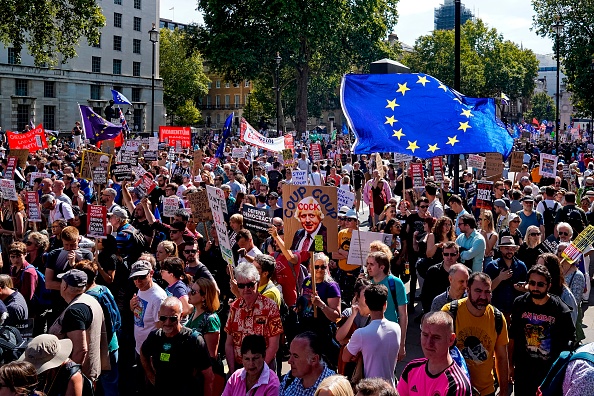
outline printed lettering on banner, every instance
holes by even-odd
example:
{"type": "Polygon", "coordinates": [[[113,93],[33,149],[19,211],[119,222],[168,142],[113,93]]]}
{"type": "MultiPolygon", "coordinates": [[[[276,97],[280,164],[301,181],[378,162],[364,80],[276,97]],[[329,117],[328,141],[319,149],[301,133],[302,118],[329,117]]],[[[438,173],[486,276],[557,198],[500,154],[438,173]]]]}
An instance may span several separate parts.
{"type": "Polygon", "coordinates": [[[321,145],[318,143],[312,143],[310,146],[310,151],[312,159],[315,162],[324,160],[323,159],[323,155],[321,145]]]}
{"type": "Polygon", "coordinates": [[[403,162],[408,162],[412,161],[413,157],[412,155],[402,154],[398,153],[395,153],[393,154],[394,158],[394,162],[398,162],[396,163],[403,162]]]}
{"type": "Polygon", "coordinates": [[[14,171],[15,171],[18,159],[17,158],[13,156],[9,156],[7,160],[7,166],[6,168],[4,177],[7,179],[14,179],[14,171]]]}
{"type": "Polygon", "coordinates": [[[476,207],[481,209],[492,210],[492,205],[491,194],[492,192],[493,182],[483,180],[477,181],[477,186],[476,207]]]}
{"type": "Polygon", "coordinates": [[[438,184],[442,185],[444,181],[442,157],[434,157],[431,159],[431,163],[434,177],[434,181],[438,184]]]}
{"type": "Polygon", "coordinates": [[[41,172],[31,172],[30,182],[30,186],[33,186],[34,184],[35,179],[41,178],[42,179],[47,178],[51,178],[51,176],[49,173],[41,172]]]}
{"type": "Polygon", "coordinates": [[[0,190],[2,193],[2,198],[5,200],[14,201],[18,201],[18,198],[15,187],[15,181],[13,180],[4,179],[0,179],[0,190]]]}
{"type": "Polygon", "coordinates": [[[338,202],[337,205],[340,209],[343,206],[348,206],[346,207],[352,208],[354,204],[355,198],[355,194],[352,192],[339,188],[337,188],[337,198],[338,202]]]}
{"type": "Polygon", "coordinates": [[[540,163],[539,174],[546,177],[556,177],[556,173],[558,157],[556,155],[550,154],[540,153],[540,163]]]}
{"type": "Polygon", "coordinates": [[[244,227],[249,230],[253,232],[260,232],[267,233],[272,224],[272,217],[269,215],[267,210],[251,206],[243,206],[242,211],[244,222],[244,227]]]}
{"type": "Polygon", "coordinates": [[[281,152],[285,147],[285,137],[273,138],[269,138],[264,136],[257,131],[242,117],[240,125],[240,133],[241,131],[240,139],[245,143],[271,151],[276,152],[281,152]]]}
{"type": "Polygon", "coordinates": [[[349,252],[347,260],[347,264],[354,265],[364,265],[370,252],[370,244],[375,241],[380,241],[390,246],[392,242],[392,235],[383,233],[359,231],[353,231],[349,247],[349,252]]]}
{"type": "Polygon", "coordinates": [[[27,220],[31,222],[41,222],[42,218],[40,209],[39,204],[39,196],[36,191],[27,191],[25,196],[26,200],[27,208],[27,220]]]}
{"type": "Polygon", "coordinates": [[[222,208],[226,208],[224,194],[221,189],[206,185],[209,204],[212,211],[213,219],[218,237],[222,255],[226,262],[232,267],[234,266],[233,252],[232,252],[225,222],[222,208]]]}
{"type": "Polygon", "coordinates": [[[292,184],[295,185],[307,185],[308,183],[307,171],[305,170],[294,170],[292,173],[292,184]]]}
{"type": "Polygon", "coordinates": [[[176,196],[172,196],[168,197],[164,197],[163,202],[163,215],[166,217],[173,217],[175,213],[179,207],[179,198],[176,196]]]}
{"type": "Polygon", "coordinates": [[[467,162],[467,166],[478,170],[482,170],[484,166],[485,161],[485,157],[483,157],[479,155],[474,154],[470,154],[468,157],[467,162]]]}
{"type": "Polygon", "coordinates": [[[36,128],[25,133],[15,133],[10,131],[6,131],[6,135],[9,146],[12,149],[24,149],[33,151],[40,149],[48,148],[47,141],[45,136],[45,132],[41,124],[36,127],[36,128]]]}
{"type": "Polygon", "coordinates": [[[423,188],[425,185],[424,174],[423,169],[423,165],[419,163],[413,163],[410,165],[413,181],[413,187],[416,188],[423,188]]]}
{"type": "Polygon", "coordinates": [[[89,205],[87,211],[87,222],[88,232],[87,236],[101,239],[106,238],[107,232],[106,217],[107,219],[107,207],[100,205],[89,205]]]}
{"type": "Polygon", "coordinates": [[[107,184],[107,168],[101,167],[96,167],[94,168],[93,169],[92,180],[94,184],[99,185],[103,185],[107,184]]]}
{"type": "Polygon", "coordinates": [[[162,142],[167,142],[170,147],[175,147],[177,141],[181,141],[182,148],[187,148],[191,146],[191,131],[190,127],[168,126],[159,126],[159,140],[162,142]]]}

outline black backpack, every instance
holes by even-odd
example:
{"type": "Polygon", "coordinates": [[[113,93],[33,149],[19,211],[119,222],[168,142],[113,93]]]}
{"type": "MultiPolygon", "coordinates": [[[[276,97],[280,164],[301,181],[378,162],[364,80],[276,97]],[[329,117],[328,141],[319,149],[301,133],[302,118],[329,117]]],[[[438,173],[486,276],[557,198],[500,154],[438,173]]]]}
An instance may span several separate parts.
{"type": "Polygon", "coordinates": [[[571,207],[569,208],[565,207],[561,210],[565,210],[566,222],[572,227],[573,231],[573,236],[576,237],[585,229],[585,225],[580,212],[577,208],[571,207]]]}
{"type": "Polygon", "coordinates": [[[26,347],[27,342],[23,340],[19,330],[15,327],[9,326],[2,326],[0,329],[0,365],[6,364],[11,362],[17,360],[24,351],[26,347]]]}
{"type": "Polygon", "coordinates": [[[555,222],[555,218],[560,205],[556,201],[553,207],[548,207],[545,201],[543,199],[542,203],[544,207],[543,218],[544,226],[545,230],[545,234],[542,239],[554,234],[555,222]]]}

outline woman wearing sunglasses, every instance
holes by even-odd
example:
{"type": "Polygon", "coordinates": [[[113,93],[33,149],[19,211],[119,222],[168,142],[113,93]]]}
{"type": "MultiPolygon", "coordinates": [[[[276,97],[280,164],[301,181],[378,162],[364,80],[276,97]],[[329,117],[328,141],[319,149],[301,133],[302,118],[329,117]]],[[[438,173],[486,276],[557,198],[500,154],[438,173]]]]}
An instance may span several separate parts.
{"type": "Polygon", "coordinates": [[[518,260],[523,261],[529,270],[534,264],[535,266],[539,253],[537,247],[541,242],[541,232],[538,226],[530,226],[527,228],[526,235],[524,241],[520,247],[516,256],[518,260]]]}
{"type": "Polygon", "coordinates": [[[166,281],[168,285],[166,289],[167,293],[176,297],[181,301],[183,309],[182,310],[182,324],[185,324],[187,317],[192,311],[192,307],[189,302],[190,287],[188,286],[189,282],[189,276],[184,272],[185,265],[181,259],[177,257],[170,257],[165,259],[161,267],[161,275],[164,281],[166,281]]]}

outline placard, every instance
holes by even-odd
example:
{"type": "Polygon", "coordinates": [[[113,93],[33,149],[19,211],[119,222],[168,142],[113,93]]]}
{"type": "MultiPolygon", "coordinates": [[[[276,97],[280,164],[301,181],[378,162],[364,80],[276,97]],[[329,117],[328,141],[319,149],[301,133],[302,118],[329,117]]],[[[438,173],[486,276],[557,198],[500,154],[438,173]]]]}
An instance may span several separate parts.
{"type": "Polygon", "coordinates": [[[187,194],[187,198],[190,205],[192,209],[192,215],[195,222],[199,223],[201,222],[212,221],[213,219],[212,213],[209,205],[207,191],[205,190],[199,190],[196,192],[187,194]]]}
{"type": "Polygon", "coordinates": [[[489,181],[481,180],[477,182],[476,208],[483,209],[492,210],[492,196],[493,182],[489,181]]]}
{"type": "Polygon", "coordinates": [[[486,153],[486,176],[497,176],[501,178],[504,166],[502,160],[502,155],[499,153],[486,153]]]}
{"type": "Polygon", "coordinates": [[[269,228],[272,226],[272,218],[269,214],[268,210],[255,207],[249,206],[244,205],[242,208],[243,222],[244,227],[252,232],[260,232],[267,233],[269,228]]]}
{"type": "Polygon", "coordinates": [[[410,162],[413,160],[413,156],[411,155],[405,154],[395,153],[393,154],[394,160],[394,162],[400,163],[401,162],[410,162]]]}
{"type": "Polygon", "coordinates": [[[158,144],[159,142],[157,137],[149,137],[148,140],[148,150],[151,151],[158,151],[158,144]]]}
{"type": "Polygon", "coordinates": [[[39,178],[43,179],[46,178],[50,178],[51,180],[51,176],[49,173],[41,172],[31,172],[30,175],[30,186],[33,186],[34,184],[34,180],[39,178]]]}
{"type": "Polygon", "coordinates": [[[122,148],[122,151],[130,151],[138,153],[139,152],[142,145],[142,141],[140,140],[128,140],[122,148]]]}
{"type": "Polygon", "coordinates": [[[337,223],[338,210],[337,205],[337,194],[336,187],[307,186],[283,185],[282,191],[283,203],[284,231],[286,246],[290,246],[290,250],[303,250],[314,251],[315,245],[313,239],[317,234],[322,237],[325,252],[334,252],[338,250],[337,223]]]}
{"type": "Polygon", "coordinates": [[[295,165],[295,161],[292,149],[283,149],[282,152],[283,163],[286,168],[293,168],[295,165]]]}
{"type": "Polygon", "coordinates": [[[523,131],[521,134],[521,138],[524,139],[530,139],[531,137],[531,133],[528,131],[523,131]]]}
{"type": "Polygon", "coordinates": [[[292,184],[295,185],[307,185],[308,183],[308,178],[307,171],[305,170],[293,170],[292,173],[292,184]]]}
{"type": "Polygon", "coordinates": [[[95,185],[106,185],[107,183],[107,168],[101,167],[94,167],[93,170],[92,180],[95,185]]]}
{"type": "Polygon", "coordinates": [[[83,150],[81,159],[80,172],[80,177],[87,180],[92,180],[93,173],[93,169],[97,167],[103,167],[109,169],[112,162],[112,155],[97,151],[83,150]]]}
{"type": "Polygon", "coordinates": [[[107,232],[107,220],[106,222],[107,214],[107,207],[100,205],[89,205],[87,211],[87,227],[88,231],[87,236],[101,239],[106,238],[107,232]]]}
{"type": "Polygon", "coordinates": [[[393,236],[391,234],[354,230],[352,233],[351,239],[349,247],[349,252],[347,260],[347,264],[354,265],[365,265],[368,256],[371,251],[370,248],[370,244],[375,241],[379,241],[382,242],[388,246],[391,246],[393,236]]]}
{"type": "Polygon", "coordinates": [[[179,207],[179,198],[176,196],[171,196],[169,197],[163,197],[163,216],[166,217],[173,217],[175,213],[179,207]]]}
{"type": "Polygon", "coordinates": [[[510,162],[510,169],[508,169],[512,172],[517,172],[521,171],[523,163],[524,152],[520,151],[515,151],[511,153],[510,162]]]}
{"type": "Polygon", "coordinates": [[[41,211],[39,205],[39,194],[35,191],[26,191],[25,196],[27,208],[27,220],[31,222],[42,222],[41,211]]]}
{"type": "Polygon", "coordinates": [[[170,147],[175,147],[177,141],[180,141],[183,148],[187,148],[191,146],[191,131],[190,127],[166,126],[159,126],[159,140],[162,142],[167,142],[170,147]]]}
{"type": "Polygon", "coordinates": [[[425,185],[423,167],[424,166],[420,163],[413,163],[410,165],[413,181],[413,187],[416,188],[423,188],[425,185]]]}
{"type": "Polygon", "coordinates": [[[443,185],[444,180],[443,167],[442,157],[433,157],[431,160],[431,164],[435,183],[440,184],[438,185],[443,185]]]}
{"type": "Polygon", "coordinates": [[[151,173],[146,173],[145,175],[134,183],[134,186],[140,188],[145,194],[146,195],[150,194],[152,191],[156,186],[156,182],[155,182],[151,173]]]}
{"type": "Polygon", "coordinates": [[[102,152],[113,155],[115,152],[115,140],[111,139],[112,140],[105,140],[101,142],[101,147],[100,147],[102,152]]]}
{"type": "Polygon", "coordinates": [[[152,161],[157,161],[158,159],[158,151],[154,151],[148,150],[143,152],[143,157],[145,161],[145,162],[152,161]]]}
{"type": "Polygon", "coordinates": [[[112,170],[112,173],[116,181],[116,182],[120,182],[128,180],[129,181],[134,181],[135,179],[134,175],[132,172],[132,166],[127,163],[122,163],[120,164],[115,164],[112,170]]]}
{"type": "Polygon", "coordinates": [[[175,142],[175,151],[177,154],[181,154],[183,152],[182,143],[181,141],[177,140],[175,142]]]}
{"type": "Polygon", "coordinates": [[[195,175],[199,175],[201,168],[202,170],[203,164],[202,166],[203,158],[203,153],[201,149],[199,149],[193,153],[193,163],[192,174],[195,175]]]}
{"type": "Polygon", "coordinates": [[[2,197],[4,200],[17,201],[18,201],[18,198],[15,187],[15,182],[14,180],[4,179],[0,179],[0,190],[2,193],[2,197]]]}
{"type": "Polygon", "coordinates": [[[556,238],[554,234],[553,234],[549,236],[540,244],[535,248],[538,250],[539,254],[548,253],[552,253],[556,255],[557,254],[557,250],[559,243],[556,238]]]}
{"type": "Polygon", "coordinates": [[[556,155],[550,154],[540,153],[540,163],[539,174],[546,177],[556,177],[556,173],[558,157],[556,155]]]}
{"type": "Polygon", "coordinates": [[[375,156],[375,165],[379,175],[382,180],[385,176],[385,170],[384,170],[382,157],[380,153],[376,153],[375,156]]]}
{"type": "Polygon", "coordinates": [[[7,159],[7,164],[4,175],[4,178],[13,180],[16,167],[18,160],[18,158],[13,156],[9,156],[7,159]]]}
{"type": "Polygon", "coordinates": [[[246,151],[246,147],[234,147],[232,150],[232,158],[244,158],[245,156],[246,151]]]}
{"type": "Polygon", "coordinates": [[[234,265],[233,252],[232,252],[227,232],[227,227],[224,218],[223,210],[226,212],[226,202],[224,194],[222,190],[213,186],[207,185],[206,187],[209,204],[213,215],[213,223],[215,226],[222,255],[225,260],[232,269],[234,265]]]}
{"type": "Polygon", "coordinates": [[[478,170],[482,170],[484,166],[485,159],[486,158],[479,155],[474,154],[470,154],[468,157],[467,162],[467,166],[478,170]]]}
{"type": "Polygon", "coordinates": [[[31,152],[30,150],[26,149],[10,149],[10,153],[9,151],[10,156],[14,156],[14,157],[18,158],[18,167],[25,168],[27,164],[28,157],[31,152]]]}
{"type": "Polygon", "coordinates": [[[137,151],[120,151],[120,160],[119,162],[124,164],[136,166],[138,164],[138,160],[139,154],[137,151]]]}
{"type": "Polygon", "coordinates": [[[354,204],[355,198],[355,194],[352,192],[339,188],[337,188],[337,204],[338,208],[342,208],[340,207],[345,206],[352,208],[354,204]]]}
{"type": "Polygon", "coordinates": [[[323,155],[321,145],[318,143],[312,143],[310,146],[310,152],[312,159],[315,162],[324,160],[323,159],[323,155]]]}

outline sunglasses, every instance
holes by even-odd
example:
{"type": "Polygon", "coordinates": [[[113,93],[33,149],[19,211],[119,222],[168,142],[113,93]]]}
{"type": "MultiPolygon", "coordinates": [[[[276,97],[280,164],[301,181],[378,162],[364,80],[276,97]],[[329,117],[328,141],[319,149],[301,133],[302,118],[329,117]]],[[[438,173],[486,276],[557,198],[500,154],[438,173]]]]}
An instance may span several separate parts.
{"type": "Polygon", "coordinates": [[[446,252],[442,253],[443,257],[454,257],[458,255],[458,253],[444,253],[446,252]]]}
{"type": "Polygon", "coordinates": [[[327,266],[323,265],[322,266],[316,265],[314,266],[315,270],[321,270],[319,269],[326,270],[327,268],[327,266]]]}
{"type": "Polygon", "coordinates": [[[196,289],[191,289],[190,292],[191,296],[192,295],[200,294],[201,296],[205,296],[205,292],[201,290],[200,291],[194,290],[196,289]]]}
{"type": "Polygon", "coordinates": [[[561,235],[564,236],[569,236],[569,232],[561,232],[557,233],[561,236],[561,235]]]}
{"type": "Polygon", "coordinates": [[[393,227],[400,229],[403,227],[400,225],[395,225],[397,224],[393,225],[393,227]]]}
{"type": "Polygon", "coordinates": [[[140,276],[135,276],[131,278],[134,281],[142,280],[146,279],[148,275],[142,275],[140,276]]]}
{"type": "Polygon", "coordinates": [[[527,283],[531,286],[536,286],[541,288],[546,286],[548,284],[544,282],[538,282],[531,280],[527,283]]]}
{"type": "Polygon", "coordinates": [[[174,323],[178,321],[178,317],[174,315],[175,316],[159,316],[159,321],[164,322],[166,322],[168,320],[174,323]]]}
{"type": "Polygon", "coordinates": [[[194,254],[198,251],[195,249],[191,249],[193,250],[184,250],[184,253],[187,254],[194,254]]]}
{"type": "Polygon", "coordinates": [[[170,230],[170,234],[181,232],[178,230],[170,230]]]}
{"type": "Polygon", "coordinates": [[[532,237],[539,236],[542,234],[540,232],[538,233],[531,233],[528,235],[532,237]]]}
{"type": "Polygon", "coordinates": [[[419,206],[419,208],[425,209],[428,208],[428,205],[423,205],[419,206]]]}
{"type": "Polygon", "coordinates": [[[249,289],[253,288],[256,284],[256,282],[249,282],[245,283],[238,283],[237,285],[239,289],[243,289],[247,287],[249,289]]]}

